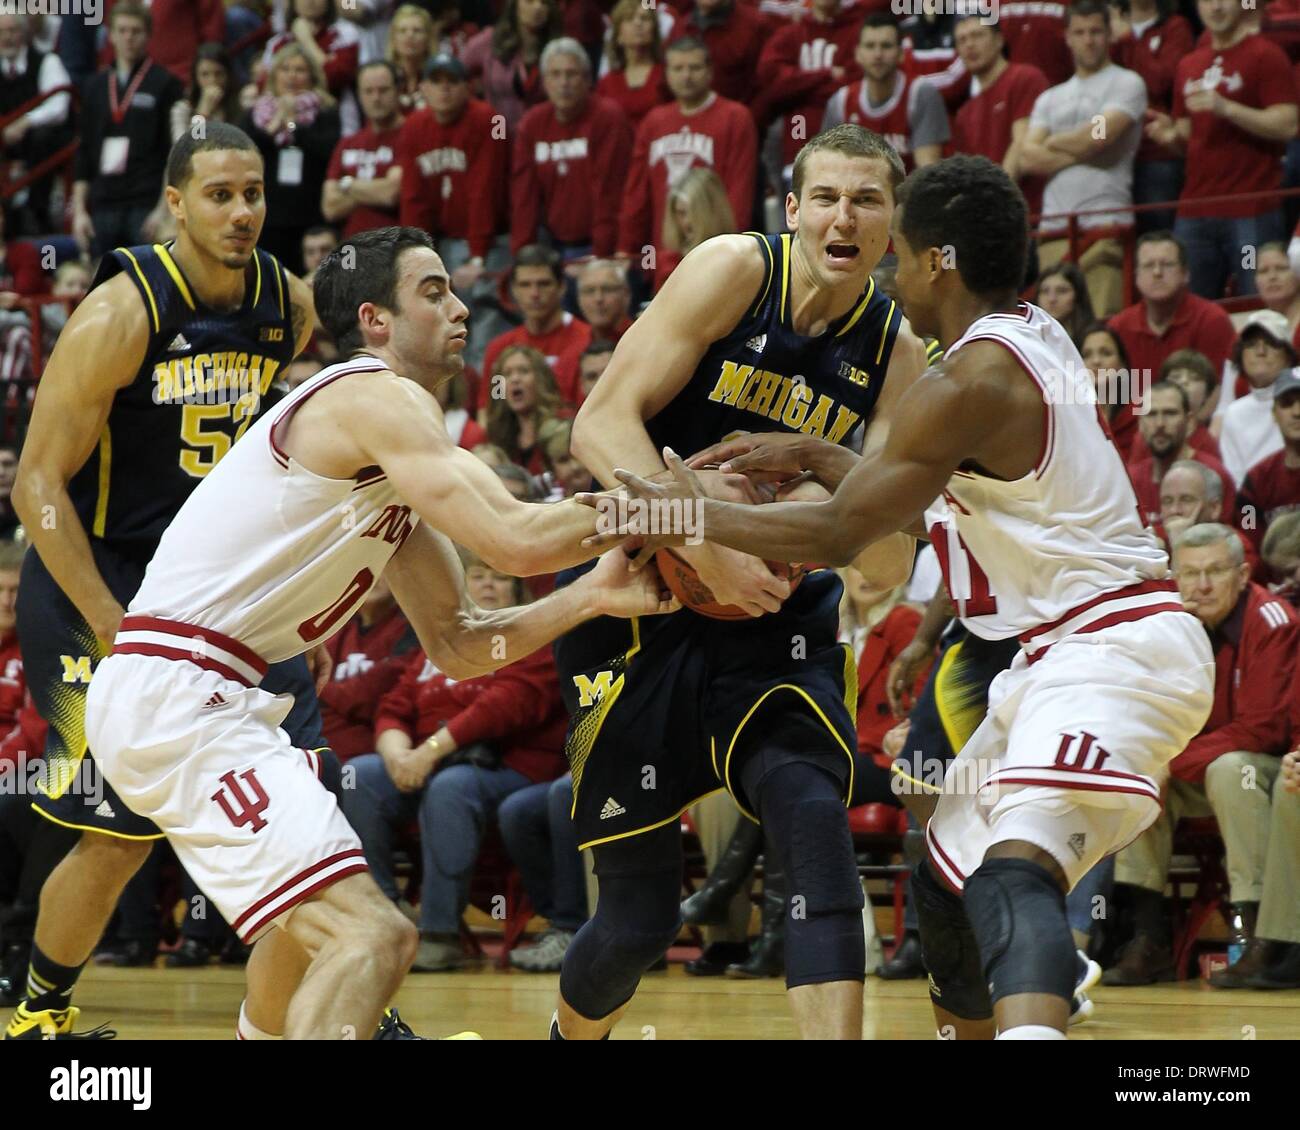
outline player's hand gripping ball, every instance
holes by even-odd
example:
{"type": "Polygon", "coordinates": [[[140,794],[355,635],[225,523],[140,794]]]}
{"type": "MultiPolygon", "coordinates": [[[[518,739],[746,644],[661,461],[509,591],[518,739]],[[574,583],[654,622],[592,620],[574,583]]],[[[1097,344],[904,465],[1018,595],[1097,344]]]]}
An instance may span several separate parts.
{"type": "MultiPolygon", "coordinates": [[[[719,603],[693,567],[671,548],[657,550],[655,561],[664,584],[684,607],[704,616],[725,621],[751,619],[750,614],[737,605],[719,603]]],[[[820,502],[830,498],[830,493],[818,483],[803,481],[789,487],[759,488],[768,494],[770,501],[820,502]]],[[[776,576],[789,579],[791,596],[812,566],[802,563],[790,563],[770,561],[764,562],[776,576]]]]}

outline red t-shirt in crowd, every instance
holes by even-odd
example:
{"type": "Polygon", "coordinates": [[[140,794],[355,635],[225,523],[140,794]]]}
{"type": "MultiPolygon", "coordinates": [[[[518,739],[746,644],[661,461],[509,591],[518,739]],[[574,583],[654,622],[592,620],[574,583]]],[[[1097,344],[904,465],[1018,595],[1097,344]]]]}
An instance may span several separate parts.
{"type": "Polygon", "coordinates": [[[840,86],[862,77],[854,57],[864,13],[856,8],[840,11],[831,21],[823,22],[809,16],[779,31],[766,42],[759,60],[757,73],[758,89],[747,96],[761,125],[775,112],[782,116],[782,165],[790,166],[802,145],[818,133],[827,101],[840,86]],[[837,66],[843,73],[838,77],[832,73],[837,66]]]}
{"type": "Polygon", "coordinates": [[[399,160],[403,168],[399,223],[420,228],[439,236],[468,240],[472,256],[486,257],[494,235],[505,230],[509,157],[509,145],[502,132],[495,128],[493,108],[483,101],[471,98],[458,120],[443,126],[430,109],[419,110],[406,118],[399,139],[399,160]]]}
{"type": "MultiPolygon", "coordinates": [[[[1005,69],[991,85],[972,95],[957,112],[952,122],[952,145],[954,152],[981,155],[1000,165],[1012,141],[1012,127],[1016,121],[1029,118],[1036,100],[1049,86],[1042,72],[1032,65],[1009,62],[1005,69]]],[[[1034,177],[1022,179],[1021,187],[1032,212],[1041,208],[1043,179],[1034,177]]]]}
{"type": "MultiPolygon", "coordinates": [[[[1149,525],[1155,525],[1160,519],[1160,480],[1156,478],[1156,468],[1154,456],[1148,454],[1145,458],[1129,463],[1127,469],[1133,484],[1142,518],[1149,525]]],[[[1192,459],[1206,466],[1216,474],[1221,481],[1223,496],[1222,515],[1231,515],[1235,509],[1236,487],[1231,475],[1219,460],[1199,450],[1193,450],[1192,459]]]]}
{"type": "Polygon", "coordinates": [[[1262,550],[1262,544],[1269,525],[1284,513],[1300,509],[1300,470],[1286,467],[1286,450],[1282,449],[1255,464],[1248,471],[1238,494],[1238,523],[1257,549],[1262,550]]]}
{"type": "MultiPolygon", "coordinates": [[[[1193,38],[1190,25],[1181,15],[1173,14],[1144,29],[1141,35],[1131,35],[1111,43],[1111,58],[1117,65],[1137,72],[1146,84],[1149,110],[1168,113],[1171,108],[1175,74],[1178,64],[1193,48],[1193,38]]],[[[1136,157],[1138,161],[1180,159],[1179,154],[1160,145],[1146,136],[1144,131],[1136,157]]]]}
{"type": "Polygon", "coordinates": [[[47,294],[51,287],[51,276],[42,269],[39,252],[35,244],[22,240],[0,244],[0,291],[13,291],[25,296],[35,296],[47,294]]]}
{"type": "MultiPolygon", "coordinates": [[[[351,176],[357,180],[383,180],[390,169],[399,163],[398,147],[402,129],[400,125],[389,130],[377,131],[368,123],[360,131],[340,139],[333,152],[326,173],[326,179],[336,181],[345,176],[351,176]]],[[[396,225],[399,221],[399,208],[386,209],[359,203],[346,218],[340,235],[346,239],[362,231],[396,225]]]]}
{"type": "Polygon", "coordinates": [[[625,72],[621,70],[612,70],[600,78],[596,86],[596,93],[618,104],[634,129],[638,126],[648,113],[656,107],[672,99],[664,79],[664,66],[656,62],[652,68],[646,80],[641,86],[633,87],[628,85],[625,72]]]}
{"type": "MultiPolygon", "coordinates": [[[[902,604],[895,607],[867,634],[857,658],[858,680],[858,706],[857,719],[858,753],[871,757],[885,769],[889,766],[882,747],[884,736],[897,722],[889,706],[887,683],[890,665],[914,637],[921,621],[921,613],[912,605],[902,604]]],[[[927,663],[919,674],[912,689],[913,698],[920,696],[931,665],[927,663]]]]}
{"type": "Polygon", "coordinates": [[[607,258],[615,249],[618,217],[633,141],[632,128],[617,103],[593,94],[579,116],[570,122],[560,122],[550,101],[527,110],[518,127],[511,171],[511,253],[537,240],[539,227],[544,224],[554,238],[568,244],[591,244],[594,255],[607,258]]]}
{"type": "Polygon", "coordinates": [[[10,631],[0,638],[0,768],[10,765],[21,768],[27,759],[37,759],[43,755],[47,727],[45,722],[36,711],[27,689],[22,658],[16,632],[10,631]]]}
{"type": "Polygon", "coordinates": [[[395,606],[366,628],[359,613],[325,644],[334,664],[330,680],[319,696],[323,735],[342,762],[374,749],[374,727],[376,707],[380,699],[401,677],[407,656],[417,646],[414,634],[400,608],[395,606]]]}
{"type": "Polygon", "coordinates": [[[1014,0],[1000,4],[997,10],[998,25],[1007,43],[1009,62],[1032,65],[1042,72],[1050,85],[1060,85],[1072,77],[1075,69],[1073,57],[1065,38],[1068,5],[1037,0],[1014,0]]]}
{"type": "Polygon", "coordinates": [[[1207,357],[1217,372],[1221,373],[1235,343],[1236,333],[1228,314],[1215,303],[1185,290],[1170,324],[1160,336],[1149,328],[1144,301],[1139,301],[1110,318],[1109,327],[1122,339],[1132,369],[1140,374],[1146,369],[1154,382],[1164,360],[1175,351],[1186,348],[1196,349],[1207,357]]]}
{"type": "Polygon", "coordinates": [[[480,391],[476,399],[475,408],[488,401],[496,360],[504,349],[512,345],[532,346],[544,355],[555,376],[559,392],[565,401],[575,406],[579,403],[579,363],[582,353],[591,342],[591,329],[588,323],[565,312],[558,327],[545,334],[536,336],[529,333],[526,325],[521,325],[498,336],[490,341],[486,348],[481,369],[480,391]]]}
{"type": "Polygon", "coordinates": [[[757,135],[752,116],[742,104],[714,93],[694,114],[684,114],[676,102],[652,109],[637,130],[620,217],[618,248],[639,260],[643,246],[660,244],[670,188],[692,168],[699,165],[712,168],[723,182],[733,213],[736,231],[749,227],[756,181],[757,135]]]}
{"type": "Polygon", "coordinates": [[[701,28],[698,13],[694,8],[682,19],[677,20],[668,38],[668,42],[688,36],[700,39],[709,50],[713,80],[713,89],[724,97],[749,104],[757,93],[755,77],[764,45],[773,32],[762,15],[746,3],[733,3],[731,12],[725,22],[701,28]]]}
{"type": "Polygon", "coordinates": [[[1204,84],[1212,84],[1224,98],[1257,109],[1279,104],[1297,102],[1296,83],[1284,51],[1261,35],[1252,35],[1224,51],[1201,46],[1181,60],[1177,67],[1173,95],[1173,118],[1191,118],[1191,134],[1187,147],[1184,184],[1178,216],[1249,217],[1278,208],[1279,198],[1269,197],[1239,202],[1230,200],[1198,207],[1186,202],[1202,197],[1256,193],[1278,188],[1281,184],[1284,144],[1257,137],[1209,111],[1191,113],[1185,106],[1186,97],[1204,84]]]}

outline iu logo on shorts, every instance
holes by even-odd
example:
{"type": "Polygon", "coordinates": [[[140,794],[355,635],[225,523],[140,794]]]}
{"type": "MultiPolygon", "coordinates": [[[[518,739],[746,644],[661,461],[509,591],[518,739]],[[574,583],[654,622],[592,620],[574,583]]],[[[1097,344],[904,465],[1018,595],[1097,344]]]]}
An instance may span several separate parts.
{"type": "Polygon", "coordinates": [[[251,768],[240,772],[239,777],[245,785],[238,781],[234,770],[229,771],[220,778],[223,786],[210,799],[218,803],[235,827],[249,825],[251,832],[255,834],[268,824],[262,816],[269,804],[269,798],[257,779],[255,769],[251,768]],[[244,786],[249,790],[252,796],[246,796],[244,786]]]}
{"type": "Polygon", "coordinates": [[[1099,745],[1094,735],[1085,732],[1080,735],[1066,734],[1062,737],[1055,761],[1057,767],[1070,769],[1099,771],[1111,754],[1099,745]]]}

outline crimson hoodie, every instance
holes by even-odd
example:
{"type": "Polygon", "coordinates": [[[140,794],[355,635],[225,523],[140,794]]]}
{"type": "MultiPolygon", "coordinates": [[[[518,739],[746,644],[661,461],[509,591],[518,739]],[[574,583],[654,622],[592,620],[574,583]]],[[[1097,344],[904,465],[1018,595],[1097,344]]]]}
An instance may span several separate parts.
{"type": "Polygon", "coordinates": [[[382,698],[376,711],[375,738],[392,729],[402,730],[414,743],[427,739],[445,725],[460,748],[480,742],[491,742],[501,751],[503,764],[537,783],[556,779],[568,769],[562,751],[569,718],[560,697],[559,682],[551,648],[547,646],[493,673],[457,681],[439,672],[420,648],[411,655],[400,681],[382,698]]]}
{"type": "Polygon", "coordinates": [[[20,768],[26,757],[39,757],[43,754],[47,725],[37,712],[28,691],[16,632],[11,631],[0,637],[0,769],[10,764],[20,768]]]}
{"type": "Polygon", "coordinates": [[[842,9],[831,21],[820,22],[811,15],[779,31],[767,42],[759,59],[757,79],[762,92],[754,97],[752,107],[761,131],[776,113],[782,116],[783,165],[790,165],[804,143],[818,133],[827,101],[840,87],[862,77],[854,58],[859,32],[864,16],[862,8],[842,9]],[[836,78],[831,71],[836,66],[843,68],[843,76],[836,78]]]}
{"type": "Polygon", "coordinates": [[[341,761],[372,751],[376,707],[380,699],[401,677],[408,657],[416,645],[414,633],[399,607],[395,605],[367,629],[359,613],[325,644],[334,665],[330,680],[319,696],[324,737],[341,761]]]}
{"type": "Polygon", "coordinates": [[[591,244],[594,256],[609,257],[615,250],[619,209],[633,143],[632,128],[621,108],[610,100],[592,93],[578,118],[561,123],[549,101],[527,110],[518,127],[511,170],[511,252],[516,255],[523,246],[536,242],[542,224],[556,240],[568,244],[591,244]]]}
{"type": "Polygon", "coordinates": [[[470,99],[459,119],[442,126],[429,108],[414,112],[404,121],[398,141],[398,160],[402,168],[400,224],[423,229],[437,236],[467,240],[473,256],[486,257],[495,234],[506,230],[509,147],[491,106],[481,100],[470,99]]]}
{"type": "Polygon", "coordinates": [[[1288,750],[1289,717],[1284,705],[1292,692],[1300,621],[1288,603],[1257,584],[1248,583],[1232,613],[1210,635],[1216,662],[1214,705],[1203,730],[1169,766],[1172,777],[1202,784],[1208,765],[1227,752],[1244,751],[1280,755],[1288,750]]]}

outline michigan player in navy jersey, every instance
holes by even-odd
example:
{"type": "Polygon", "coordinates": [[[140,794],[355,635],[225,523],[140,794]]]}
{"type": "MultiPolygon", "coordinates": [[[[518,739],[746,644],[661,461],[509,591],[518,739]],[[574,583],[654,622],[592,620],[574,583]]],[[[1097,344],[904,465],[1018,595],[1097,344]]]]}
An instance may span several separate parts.
{"type": "MultiPolygon", "coordinates": [[[[43,375],[12,496],[33,547],[24,564],[18,626],[31,693],[49,726],[46,779],[32,806],[50,821],[83,832],[78,844],[51,873],[43,888],[26,999],[11,1019],[5,1038],[72,1035],[77,1011],[69,1002],[77,976],[107,924],[121,892],[161,835],[154,824],[133,814],[99,775],[86,749],[84,707],[87,687],[166,527],[190,493],[271,402],[274,379],[309,339],[314,321],[310,290],[256,245],[265,215],[262,159],[246,135],[232,126],[210,122],[202,140],[186,135],[175,144],[168,161],[166,199],[179,228],[174,244],[119,248],[103,258],[91,292],[69,319],[43,375]]],[[[300,659],[269,671],[264,686],[296,697],[286,728],[302,748],[322,747],[319,714],[306,664],[300,659]]]]}
{"type": "MultiPolygon", "coordinates": [[[[844,808],[851,789],[856,681],[852,652],[835,641],[842,584],[831,570],[814,571],[794,591],[757,559],[706,544],[681,550],[720,602],[741,605],[752,618],[720,623],[687,610],[654,622],[594,621],[557,642],[556,653],[572,718],[568,740],[579,843],[593,848],[600,893],[594,918],[579,932],[564,959],[554,1037],[603,1039],[629,1003],[643,971],[662,954],[679,930],[680,812],[700,797],[726,787],[747,817],[763,822],[768,852],[778,852],[791,888],[786,935],[786,981],[796,1021],[805,1037],[860,1038],[865,957],[860,913],[863,903],[844,808]]],[[[664,445],[689,453],[741,432],[780,429],[840,445],[881,443],[892,405],[925,367],[924,347],[905,325],[899,307],[879,292],[869,276],[885,251],[902,162],[885,140],[856,125],[842,125],[815,137],[799,154],[787,207],[788,233],[721,235],[692,252],[626,335],[574,424],[574,453],[606,486],[615,486],[614,466],[662,473],[664,445]]],[[[858,564],[879,587],[891,588],[909,573],[914,542],[902,535],[877,547],[858,564]]]]}

